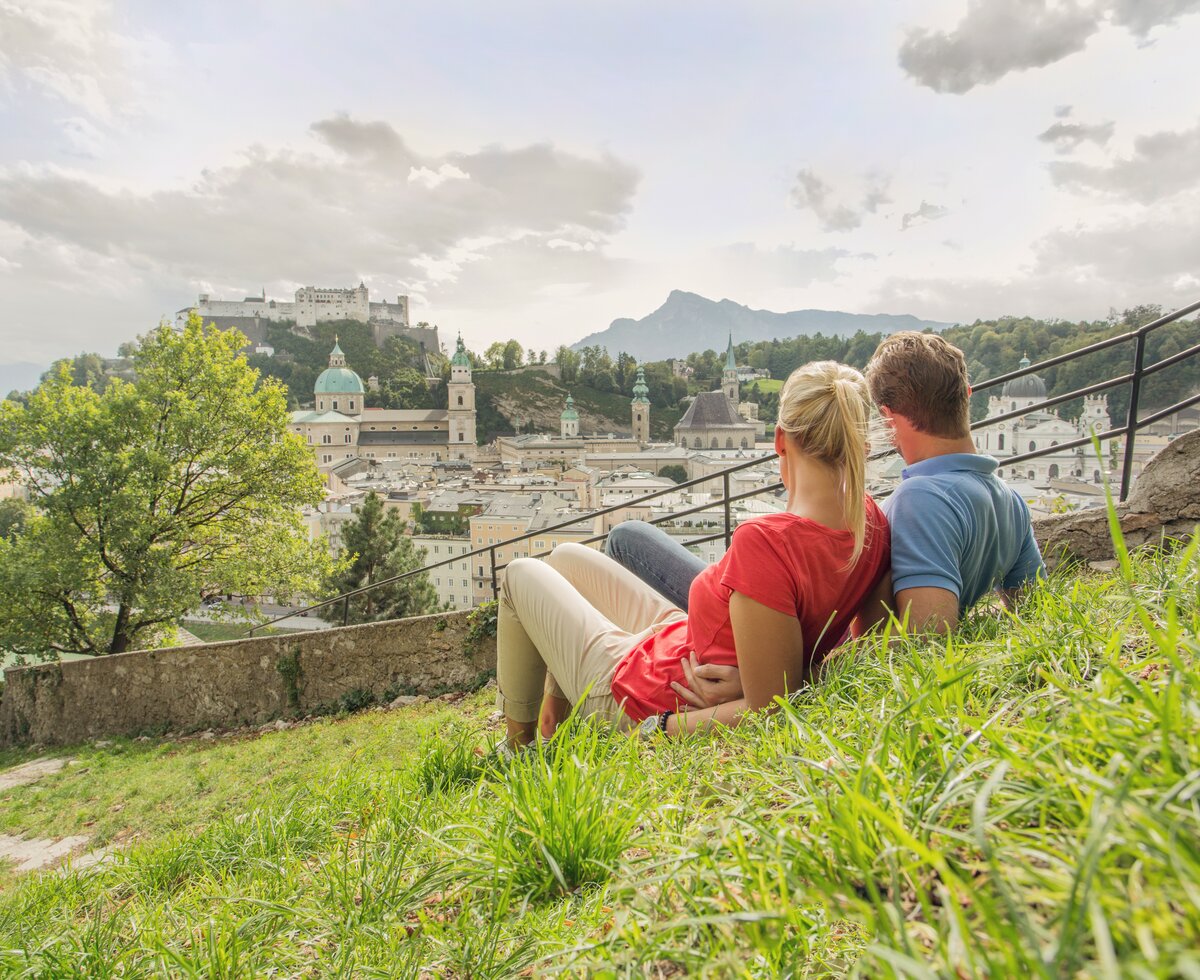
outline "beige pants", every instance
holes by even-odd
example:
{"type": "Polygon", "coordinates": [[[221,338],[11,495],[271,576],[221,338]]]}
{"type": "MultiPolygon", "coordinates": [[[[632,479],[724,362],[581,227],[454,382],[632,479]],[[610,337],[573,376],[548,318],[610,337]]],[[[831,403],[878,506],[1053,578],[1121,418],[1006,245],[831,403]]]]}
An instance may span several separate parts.
{"type": "Polygon", "coordinates": [[[544,692],[578,705],[581,714],[598,715],[621,728],[631,724],[611,694],[611,679],[620,660],[642,640],[672,622],[687,618],[685,613],[616,562],[596,550],[577,544],[562,544],[546,560],[516,559],[507,566],[500,600],[498,628],[497,705],[511,720],[526,723],[537,720],[544,692]]]}

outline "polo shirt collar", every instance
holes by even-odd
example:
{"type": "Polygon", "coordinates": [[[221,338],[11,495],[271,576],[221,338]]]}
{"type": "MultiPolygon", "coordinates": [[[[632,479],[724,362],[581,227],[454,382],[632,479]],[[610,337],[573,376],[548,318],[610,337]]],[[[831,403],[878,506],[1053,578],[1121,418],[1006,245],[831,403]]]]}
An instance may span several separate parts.
{"type": "Polygon", "coordinates": [[[989,455],[966,453],[953,453],[931,457],[902,469],[902,480],[915,476],[930,476],[953,472],[973,472],[992,475],[998,467],[998,461],[989,455]]]}

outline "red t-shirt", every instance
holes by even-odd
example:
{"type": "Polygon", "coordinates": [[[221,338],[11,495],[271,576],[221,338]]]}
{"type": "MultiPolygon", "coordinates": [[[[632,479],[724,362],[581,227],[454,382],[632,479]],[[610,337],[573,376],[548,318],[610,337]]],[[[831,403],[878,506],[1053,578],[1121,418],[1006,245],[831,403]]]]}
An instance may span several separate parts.
{"type": "Polygon", "coordinates": [[[808,661],[814,666],[843,639],[855,614],[889,567],[890,545],[886,517],[868,496],[866,500],[866,541],[858,562],[849,572],[844,569],[853,549],[853,532],[833,529],[788,512],[757,517],[736,527],[726,556],[697,575],[690,588],[688,619],[669,625],[643,641],[624,657],[614,673],[611,692],[634,721],[680,707],[670,682],[686,683],[680,660],[694,650],[700,663],[738,665],[729,610],[730,595],[736,591],[772,609],[799,618],[808,661]]]}

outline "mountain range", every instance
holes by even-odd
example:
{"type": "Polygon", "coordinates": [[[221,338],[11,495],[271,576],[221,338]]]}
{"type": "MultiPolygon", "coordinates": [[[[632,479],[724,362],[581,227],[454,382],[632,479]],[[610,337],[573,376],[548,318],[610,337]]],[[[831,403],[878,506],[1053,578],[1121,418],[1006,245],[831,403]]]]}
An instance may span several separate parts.
{"type": "Polygon", "coordinates": [[[903,330],[945,329],[953,324],[919,319],[907,314],[859,314],[812,309],[780,313],[764,310],[755,310],[727,299],[715,301],[691,292],[673,290],[661,307],[641,319],[617,318],[607,329],[589,335],[571,346],[574,351],[593,344],[605,347],[613,356],[622,350],[641,361],[683,357],[692,352],[724,350],[731,334],[735,343],[789,338],[810,334],[846,336],[862,331],[869,333],[891,333],[903,330]]]}

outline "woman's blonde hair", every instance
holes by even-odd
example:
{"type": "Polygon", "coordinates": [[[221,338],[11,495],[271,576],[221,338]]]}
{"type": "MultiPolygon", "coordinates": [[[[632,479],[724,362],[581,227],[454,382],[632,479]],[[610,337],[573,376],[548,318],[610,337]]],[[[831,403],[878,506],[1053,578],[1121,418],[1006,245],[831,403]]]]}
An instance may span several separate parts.
{"type": "Polygon", "coordinates": [[[780,391],[778,425],[796,444],[801,452],[840,469],[843,476],[844,518],[854,537],[854,549],[846,568],[854,567],[863,550],[866,536],[865,513],[865,474],[870,422],[870,398],[865,378],[858,370],[834,361],[818,361],[803,365],[791,373],[780,391]]]}

